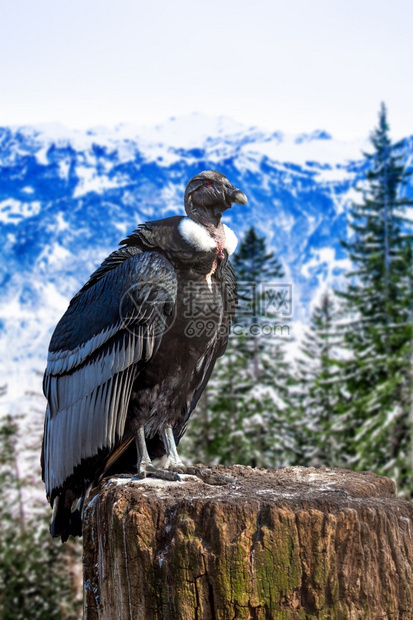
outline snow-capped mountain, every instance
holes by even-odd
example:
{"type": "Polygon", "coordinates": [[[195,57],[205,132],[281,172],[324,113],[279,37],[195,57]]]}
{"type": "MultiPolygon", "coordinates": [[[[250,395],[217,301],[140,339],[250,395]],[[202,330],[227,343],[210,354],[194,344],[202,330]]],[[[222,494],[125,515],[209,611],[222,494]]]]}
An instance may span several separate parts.
{"type": "Polygon", "coordinates": [[[225,214],[225,221],[239,236],[252,224],[262,233],[284,266],[287,281],[293,283],[294,319],[301,323],[308,315],[311,303],[322,286],[337,282],[348,264],[338,240],[347,236],[347,207],[355,195],[354,186],[363,173],[362,149],[368,149],[367,142],[339,143],[324,131],[296,136],[245,127],[228,119],[212,119],[194,114],[188,118],[170,120],[154,128],[139,128],[121,125],[112,130],[96,128],[86,132],[71,131],[59,126],[0,128],[0,214],[1,262],[0,345],[1,355],[0,384],[9,383],[9,395],[4,405],[25,408],[22,399],[25,390],[40,390],[40,376],[33,372],[43,370],[51,331],[73,295],[105,256],[140,222],[183,213],[183,193],[187,181],[200,170],[213,168],[222,171],[233,183],[247,194],[249,201],[246,206],[236,206],[225,214]]]}

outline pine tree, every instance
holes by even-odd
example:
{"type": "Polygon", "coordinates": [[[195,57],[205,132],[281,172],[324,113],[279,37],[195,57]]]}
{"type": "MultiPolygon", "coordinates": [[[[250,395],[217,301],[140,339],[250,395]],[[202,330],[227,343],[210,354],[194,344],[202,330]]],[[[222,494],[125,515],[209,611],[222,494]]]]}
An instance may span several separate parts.
{"type": "Polygon", "coordinates": [[[290,392],[291,374],[289,365],[285,359],[283,336],[290,331],[284,316],[277,315],[277,306],[282,305],[283,297],[277,299],[276,293],[284,294],[286,287],[274,290],[274,285],[279,285],[284,276],[281,264],[266,248],[266,242],[252,227],[246,234],[233,261],[239,287],[240,302],[226,353],[220,358],[190,427],[187,445],[187,453],[196,453],[203,462],[229,464],[237,463],[258,466],[276,467],[289,464],[295,459],[294,435],[290,426],[290,392]]]}
{"type": "Polygon", "coordinates": [[[343,431],[346,427],[345,408],[346,399],[343,390],[340,353],[342,345],[342,337],[337,323],[339,315],[336,301],[331,292],[327,291],[322,295],[320,304],[313,311],[308,329],[301,347],[301,357],[297,361],[299,378],[296,391],[297,407],[302,423],[300,438],[302,444],[303,464],[314,466],[343,467],[347,464],[342,437],[343,431]]]}
{"type": "Polygon", "coordinates": [[[19,418],[8,415],[0,421],[0,617],[4,620],[74,620],[80,617],[81,601],[76,600],[75,588],[69,570],[72,563],[72,550],[70,546],[66,548],[51,538],[48,525],[50,510],[36,499],[36,487],[30,475],[26,478],[19,472],[19,418]],[[25,503],[30,501],[30,507],[25,503]]]}
{"type": "Polygon", "coordinates": [[[265,238],[258,235],[254,227],[250,227],[232,260],[238,281],[256,284],[263,282],[272,282],[283,279],[284,275],[282,265],[272,252],[267,251],[265,238]]]}
{"type": "Polygon", "coordinates": [[[350,282],[346,291],[342,294],[347,304],[350,318],[345,327],[345,340],[353,358],[346,364],[346,384],[352,396],[348,412],[353,421],[353,427],[348,434],[347,441],[354,463],[358,468],[369,469],[392,476],[402,490],[412,489],[411,428],[412,311],[412,237],[408,222],[403,214],[405,206],[411,203],[403,196],[408,177],[403,165],[402,144],[391,144],[386,109],[383,104],[379,114],[379,123],[371,137],[373,152],[365,156],[369,165],[361,204],[354,205],[351,212],[353,237],[344,244],[355,268],[349,275],[350,282]]]}

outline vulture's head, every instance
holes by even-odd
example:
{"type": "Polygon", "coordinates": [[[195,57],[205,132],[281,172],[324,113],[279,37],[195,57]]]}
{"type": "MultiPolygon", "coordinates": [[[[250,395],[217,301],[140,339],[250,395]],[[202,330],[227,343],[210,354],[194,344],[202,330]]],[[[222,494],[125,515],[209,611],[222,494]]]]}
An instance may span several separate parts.
{"type": "Polygon", "coordinates": [[[187,185],[184,198],[185,210],[188,216],[195,221],[204,225],[212,225],[216,227],[220,224],[222,213],[231,207],[233,203],[242,204],[247,204],[247,198],[243,192],[231,185],[227,178],[222,173],[212,170],[208,170],[200,173],[192,178],[187,185]]]}

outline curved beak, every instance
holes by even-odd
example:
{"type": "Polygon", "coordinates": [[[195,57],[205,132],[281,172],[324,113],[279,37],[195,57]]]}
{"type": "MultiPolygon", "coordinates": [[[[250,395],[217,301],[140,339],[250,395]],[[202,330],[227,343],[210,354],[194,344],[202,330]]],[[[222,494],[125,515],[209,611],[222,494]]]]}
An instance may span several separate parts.
{"type": "Polygon", "coordinates": [[[230,200],[232,203],[243,204],[247,204],[247,198],[245,194],[240,190],[236,188],[231,188],[228,192],[228,196],[230,200]]]}

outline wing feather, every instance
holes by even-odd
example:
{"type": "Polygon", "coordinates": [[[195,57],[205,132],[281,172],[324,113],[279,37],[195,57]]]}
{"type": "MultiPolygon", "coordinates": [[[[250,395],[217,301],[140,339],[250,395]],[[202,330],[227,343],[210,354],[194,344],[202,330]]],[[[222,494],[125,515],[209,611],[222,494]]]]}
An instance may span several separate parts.
{"type": "Polygon", "coordinates": [[[48,495],[59,489],[83,459],[95,456],[100,449],[113,449],[123,434],[133,382],[139,370],[153,356],[160,344],[168,316],[175,304],[177,285],[175,272],[169,261],[157,252],[125,253],[124,260],[110,261],[110,268],[106,274],[99,272],[98,277],[75,297],[59,323],[52,337],[43,386],[48,401],[44,437],[44,465],[43,474],[48,495]]]}

